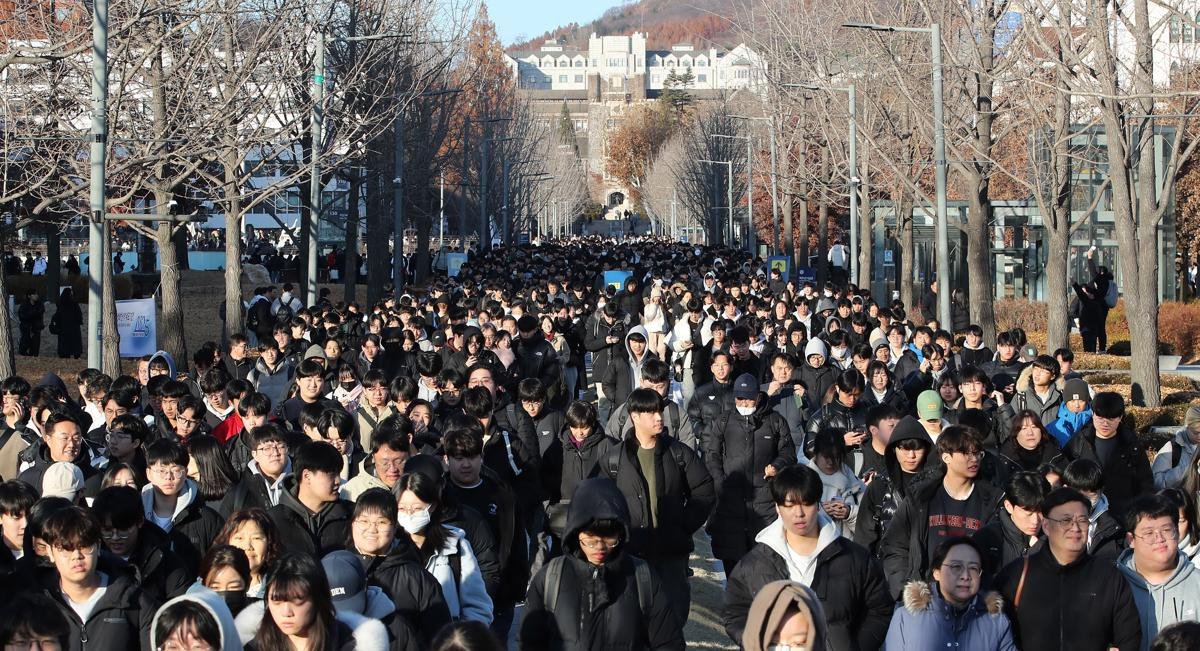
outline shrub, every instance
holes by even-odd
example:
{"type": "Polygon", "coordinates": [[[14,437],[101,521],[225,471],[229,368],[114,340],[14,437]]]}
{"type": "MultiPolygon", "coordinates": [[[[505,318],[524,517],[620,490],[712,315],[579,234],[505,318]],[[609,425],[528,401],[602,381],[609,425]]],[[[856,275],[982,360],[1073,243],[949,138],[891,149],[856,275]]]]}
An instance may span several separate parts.
{"type": "Polygon", "coordinates": [[[1164,302],[1159,308],[1159,336],[1161,341],[1169,345],[1172,354],[1179,355],[1186,361],[1194,360],[1200,353],[1200,304],[1172,302],[1164,302]]]}

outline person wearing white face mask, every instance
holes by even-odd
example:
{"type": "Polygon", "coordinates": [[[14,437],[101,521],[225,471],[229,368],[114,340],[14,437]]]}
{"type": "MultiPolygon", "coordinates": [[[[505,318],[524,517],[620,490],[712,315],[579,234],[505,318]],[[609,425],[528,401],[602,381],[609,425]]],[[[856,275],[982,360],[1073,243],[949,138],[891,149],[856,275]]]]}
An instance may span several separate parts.
{"type": "Polygon", "coordinates": [[[770,406],[769,401],[760,394],[758,380],[747,372],[736,379],[733,386],[734,408],[716,417],[703,437],[704,461],[717,488],[717,506],[706,531],[711,535],[714,555],[721,560],[727,577],[735,566],[754,544],[754,536],[775,518],[767,480],[797,459],[795,445],[786,420],[770,406]]]}
{"type": "Polygon", "coordinates": [[[394,490],[399,497],[397,521],[404,533],[412,543],[426,569],[439,582],[452,619],[476,620],[490,625],[493,619],[493,602],[486,589],[482,574],[470,543],[461,529],[441,523],[441,488],[438,482],[420,473],[411,472],[401,477],[394,490]]]}

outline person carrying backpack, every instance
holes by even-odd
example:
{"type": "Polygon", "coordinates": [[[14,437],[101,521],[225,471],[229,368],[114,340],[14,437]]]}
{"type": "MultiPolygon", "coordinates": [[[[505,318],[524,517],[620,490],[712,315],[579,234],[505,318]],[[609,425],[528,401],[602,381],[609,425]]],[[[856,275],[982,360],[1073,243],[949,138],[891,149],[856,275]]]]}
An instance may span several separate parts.
{"type": "Polygon", "coordinates": [[[582,481],[572,495],[564,538],[565,554],[549,561],[529,584],[519,638],[519,648],[531,650],[603,650],[615,648],[641,650],[681,650],[685,648],[681,622],[676,616],[664,587],[647,562],[630,554],[627,547],[630,536],[630,515],[627,502],[615,483],[605,476],[582,481]]]}

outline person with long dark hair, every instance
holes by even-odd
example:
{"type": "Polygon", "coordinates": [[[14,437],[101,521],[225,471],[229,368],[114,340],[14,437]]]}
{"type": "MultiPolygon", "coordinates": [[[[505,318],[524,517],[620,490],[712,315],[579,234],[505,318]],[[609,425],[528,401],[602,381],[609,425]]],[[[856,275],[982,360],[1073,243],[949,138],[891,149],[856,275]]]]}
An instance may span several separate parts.
{"type": "Polygon", "coordinates": [[[420,473],[407,473],[400,478],[394,490],[397,495],[398,522],[408,540],[414,545],[423,565],[441,584],[443,595],[453,618],[475,620],[490,624],[493,618],[493,602],[487,591],[475,555],[462,529],[442,523],[442,500],[440,483],[420,473]]]}
{"type": "Polygon", "coordinates": [[[250,583],[250,568],[246,553],[239,548],[229,545],[214,545],[207,553],[202,561],[197,582],[217,594],[224,602],[233,616],[239,614],[251,600],[246,593],[250,583]]]}
{"type": "MultiPolygon", "coordinates": [[[[342,643],[352,640],[352,632],[348,626],[337,621],[328,583],[323,568],[310,554],[298,552],[285,552],[268,580],[266,587],[266,606],[256,634],[246,645],[246,649],[252,651],[320,651],[349,648],[342,643]]],[[[244,615],[252,612],[248,607],[244,615]]]]}
{"type": "Polygon", "coordinates": [[[58,338],[58,357],[63,358],[70,358],[79,359],[82,354],[82,338],[80,330],[83,320],[82,312],[74,297],[72,288],[68,286],[63,289],[58,300],[56,311],[50,322],[50,329],[52,334],[56,334],[58,338]]]}
{"type": "Polygon", "coordinates": [[[204,502],[223,516],[229,515],[222,503],[236,483],[236,475],[220,443],[214,436],[197,434],[188,438],[185,446],[189,452],[188,477],[195,482],[199,490],[199,495],[204,502]]]}

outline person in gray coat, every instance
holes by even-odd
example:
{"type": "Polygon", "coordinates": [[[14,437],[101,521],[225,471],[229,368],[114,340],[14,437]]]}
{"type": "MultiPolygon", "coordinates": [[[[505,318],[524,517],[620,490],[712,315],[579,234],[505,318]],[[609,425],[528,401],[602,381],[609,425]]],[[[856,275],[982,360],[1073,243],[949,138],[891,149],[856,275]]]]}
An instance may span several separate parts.
{"type": "Polygon", "coordinates": [[[932,582],[918,581],[908,582],[902,592],[901,605],[893,614],[883,648],[887,651],[918,649],[959,648],[975,651],[1016,651],[1010,623],[1002,608],[1002,598],[995,592],[979,593],[983,568],[980,550],[974,541],[965,537],[952,537],[941,543],[932,557],[932,582]]]}
{"type": "Polygon", "coordinates": [[[1156,634],[1165,627],[1180,621],[1191,621],[1200,618],[1200,572],[1178,548],[1178,510],[1170,500],[1160,494],[1142,495],[1134,501],[1127,514],[1127,530],[1126,539],[1129,547],[1118,556],[1117,567],[1130,586],[1141,624],[1141,650],[1146,651],[1156,634]]]}

